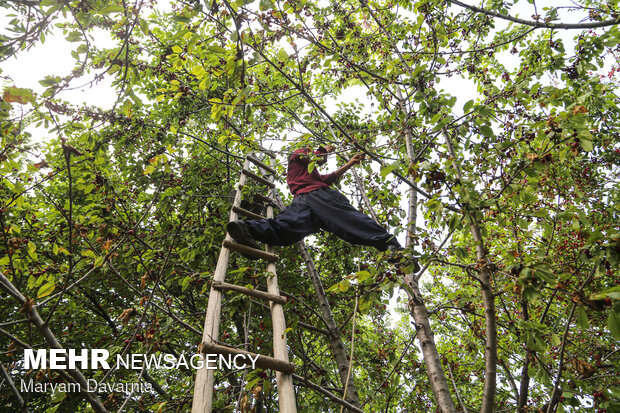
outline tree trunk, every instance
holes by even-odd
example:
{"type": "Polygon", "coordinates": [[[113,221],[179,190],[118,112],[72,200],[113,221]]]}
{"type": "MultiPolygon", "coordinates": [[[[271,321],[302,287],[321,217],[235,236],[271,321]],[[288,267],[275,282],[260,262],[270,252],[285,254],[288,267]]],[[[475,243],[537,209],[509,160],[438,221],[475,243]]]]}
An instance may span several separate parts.
{"type": "MultiPolygon", "coordinates": [[[[485,309],[485,334],[486,338],[485,355],[485,379],[480,413],[490,413],[493,411],[496,391],[497,349],[497,332],[494,296],[491,287],[491,272],[488,258],[481,231],[481,227],[475,215],[475,211],[467,211],[466,209],[465,213],[470,222],[470,229],[475,245],[477,258],[480,268],[479,278],[481,284],[483,304],[485,309]]],[[[452,142],[448,132],[443,128],[443,132],[450,155],[456,160],[456,156],[452,142]]],[[[458,162],[454,163],[459,180],[463,183],[463,177],[458,162]]]]}
{"type": "MultiPolygon", "coordinates": [[[[530,379],[528,370],[529,368],[530,358],[534,356],[533,352],[527,348],[525,359],[523,363],[521,375],[520,387],[518,404],[517,409],[518,412],[522,413],[526,411],[525,407],[527,406],[530,379]]],[[[523,316],[524,321],[529,321],[528,304],[526,300],[522,300],[521,304],[523,316]]]]}
{"type": "Polygon", "coordinates": [[[315,289],[321,312],[329,333],[329,342],[331,350],[336,362],[343,386],[347,388],[346,400],[356,407],[361,408],[358,395],[353,378],[353,374],[349,374],[349,362],[347,354],[347,350],[343,342],[339,331],[332,314],[329,303],[318,273],[315,267],[311,257],[303,241],[298,243],[301,254],[315,289]]]}
{"type": "Polygon", "coordinates": [[[440,412],[445,413],[449,413],[456,412],[456,408],[451,397],[447,381],[444,374],[441,362],[434,339],[428,316],[428,312],[425,306],[423,298],[419,290],[418,282],[415,278],[415,274],[407,274],[405,277],[405,282],[408,288],[405,288],[409,296],[410,310],[412,316],[415,322],[417,333],[430,382],[440,412]]]}
{"type": "MultiPolygon", "coordinates": [[[[444,413],[456,412],[456,408],[450,394],[449,388],[434,339],[426,307],[418,285],[418,280],[413,272],[405,275],[405,290],[408,294],[410,306],[410,312],[416,324],[417,335],[422,351],[423,357],[432,389],[436,399],[439,410],[444,413]]],[[[410,187],[408,206],[408,223],[406,245],[408,247],[412,246],[415,238],[417,215],[417,192],[410,187]]],[[[411,130],[407,127],[405,131],[405,140],[408,160],[413,163],[415,159],[411,130]]],[[[406,117],[408,112],[399,89],[397,90],[401,109],[406,117]]]]}

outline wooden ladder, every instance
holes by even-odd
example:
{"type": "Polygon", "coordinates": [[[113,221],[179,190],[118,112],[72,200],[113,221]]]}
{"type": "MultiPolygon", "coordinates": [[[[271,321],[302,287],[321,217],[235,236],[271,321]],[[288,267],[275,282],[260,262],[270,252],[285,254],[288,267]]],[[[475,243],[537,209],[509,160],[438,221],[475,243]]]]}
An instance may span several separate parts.
{"type": "MultiPolygon", "coordinates": [[[[286,297],[280,296],[275,265],[279,255],[273,254],[273,246],[267,245],[264,251],[234,242],[230,235],[226,234],[219,256],[210,290],[202,340],[198,350],[200,354],[251,355],[253,360],[257,355],[256,367],[276,370],[276,375],[278,390],[279,413],[296,413],[295,395],[292,375],[295,366],[289,362],[285,333],[286,325],[282,306],[286,301],[286,297]],[[232,291],[268,301],[270,305],[273,328],[273,343],[274,357],[260,355],[216,343],[219,335],[222,295],[225,290],[232,291]],[[266,269],[273,276],[267,277],[267,292],[226,283],[225,280],[231,249],[267,262],[266,269]]],[[[246,157],[228,221],[238,220],[240,214],[252,219],[273,218],[273,208],[275,196],[275,153],[265,152],[272,159],[269,166],[250,154],[246,157]],[[268,196],[259,196],[267,202],[266,218],[241,207],[242,190],[248,177],[268,188],[268,196]],[[258,167],[259,173],[250,172],[251,165],[258,167]]],[[[210,413],[212,410],[215,370],[209,368],[205,365],[197,371],[192,407],[192,413],[210,413]]]]}

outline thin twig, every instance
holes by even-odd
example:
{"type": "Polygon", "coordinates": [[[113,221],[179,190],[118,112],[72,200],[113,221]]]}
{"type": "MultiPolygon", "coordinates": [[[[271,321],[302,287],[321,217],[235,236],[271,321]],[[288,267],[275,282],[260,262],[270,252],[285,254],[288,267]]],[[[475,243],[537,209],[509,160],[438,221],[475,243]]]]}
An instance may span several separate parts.
{"type": "MultiPolygon", "coordinates": [[[[350,380],[353,361],[354,355],[355,331],[356,323],[356,315],[358,307],[359,296],[356,291],[355,299],[354,314],[352,322],[351,343],[348,371],[346,381],[345,379],[343,394],[342,399],[346,398],[349,381],[350,380]]],[[[344,406],[341,405],[340,413],[343,413],[344,406]]]]}
{"type": "Polygon", "coordinates": [[[468,411],[466,407],[458,390],[453,374],[450,364],[448,361],[447,366],[448,370],[453,386],[455,393],[464,413],[468,413],[468,411]]]}
{"type": "MultiPolygon", "coordinates": [[[[568,334],[570,329],[571,321],[577,306],[577,302],[573,302],[568,318],[566,322],[565,330],[563,335],[559,358],[557,374],[554,383],[553,390],[547,409],[546,413],[552,413],[557,403],[556,400],[559,388],[559,383],[561,379],[564,361],[564,355],[568,334]]],[[[596,266],[594,266],[587,279],[583,281],[578,291],[581,292],[596,272],[596,266]]]]}

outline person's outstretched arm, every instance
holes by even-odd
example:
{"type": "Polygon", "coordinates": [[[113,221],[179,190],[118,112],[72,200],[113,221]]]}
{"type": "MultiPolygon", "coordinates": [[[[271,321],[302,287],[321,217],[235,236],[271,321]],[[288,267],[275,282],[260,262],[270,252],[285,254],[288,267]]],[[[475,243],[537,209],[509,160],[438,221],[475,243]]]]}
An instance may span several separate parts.
{"type": "Polygon", "coordinates": [[[289,159],[289,161],[296,161],[306,165],[310,163],[313,153],[318,159],[318,163],[321,164],[325,163],[326,159],[329,154],[335,150],[334,146],[329,145],[325,147],[320,146],[317,150],[312,152],[309,148],[295,150],[289,159]]]}
{"type": "Polygon", "coordinates": [[[334,177],[337,179],[343,176],[349,169],[355,165],[359,164],[363,159],[364,159],[365,155],[360,153],[353,156],[348,162],[333,173],[334,177]]]}

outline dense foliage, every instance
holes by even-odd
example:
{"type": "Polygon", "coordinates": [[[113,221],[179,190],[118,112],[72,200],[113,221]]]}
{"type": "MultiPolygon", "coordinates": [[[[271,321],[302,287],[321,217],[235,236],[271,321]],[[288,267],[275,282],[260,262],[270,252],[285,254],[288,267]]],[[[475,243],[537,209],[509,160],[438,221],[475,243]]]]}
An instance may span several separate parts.
{"type": "MultiPolygon", "coordinates": [[[[0,289],[1,405],[18,412],[24,404],[32,412],[119,411],[190,411],[195,370],[81,370],[82,376],[109,383],[151,382],[153,392],[51,393],[22,392],[19,380],[56,383],[77,380],[74,372],[23,370],[23,348],[105,348],[112,354],[153,353],[192,354],[199,345],[210,286],[243,157],[266,146],[278,152],[278,172],[284,176],[287,154],[297,147],[333,144],[339,148],[339,163],[353,152],[365,152],[368,160],[339,184],[354,204],[400,235],[420,257],[421,274],[388,263],[380,252],[346,243],[325,232],[308,241],[338,329],[328,334],[316,291],[296,246],[281,248],[278,272],[281,289],[294,298],[285,308],[291,359],[298,367],[297,374],[342,398],[344,386],[330,350],[329,336],[337,333],[353,353],[352,374],[361,410],[369,412],[468,411],[619,411],[620,268],[620,153],[618,97],[618,1],[582,1],[563,7],[490,0],[475,7],[453,0],[332,2],[252,0],[198,2],[55,1],[27,2],[0,0],[8,24],[0,34],[0,60],[9,61],[37,49],[51,35],[62,34],[68,42],[61,58],[75,59],[75,70],[38,79],[42,87],[16,84],[4,73],[0,106],[0,289]],[[109,82],[118,97],[112,107],[104,107],[94,98],[83,106],[65,100],[67,90],[85,83],[109,82]],[[426,306],[435,342],[417,341],[422,322],[414,306],[426,306]],[[442,373],[448,385],[431,386],[431,371],[442,373]],[[102,36],[114,38],[115,48],[99,48],[102,36]],[[436,348],[437,360],[423,357],[421,348],[436,348]],[[440,389],[449,393],[453,406],[441,401],[440,389]],[[388,305],[394,294],[399,298],[395,309],[388,305]]],[[[278,411],[274,372],[257,370],[238,373],[218,371],[214,404],[218,411],[278,411]]],[[[271,354],[271,328],[268,308],[243,296],[226,294],[220,341],[271,354]]],[[[226,282],[263,288],[266,276],[261,265],[234,253],[226,282]]],[[[338,411],[340,406],[298,379],[296,386],[298,409],[305,412],[338,411]]],[[[263,188],[247,187],[246,200],[263,188]]],[[[291,197],[282,185],[281,197],[286,203],[291,197]]]]}

